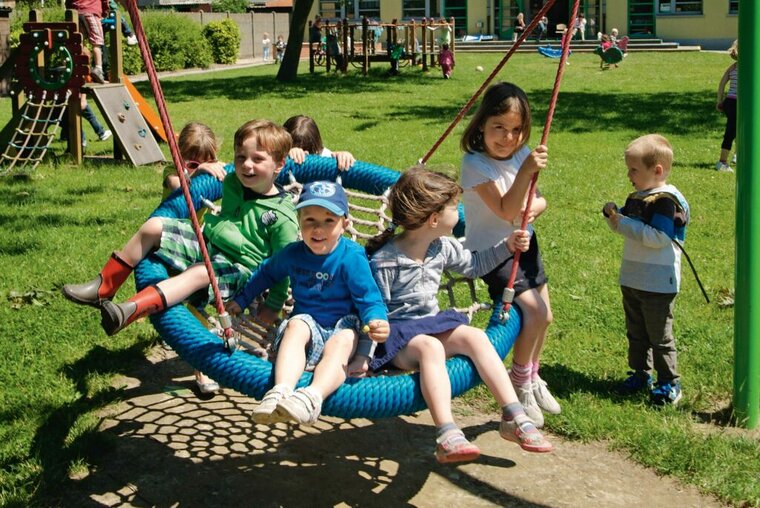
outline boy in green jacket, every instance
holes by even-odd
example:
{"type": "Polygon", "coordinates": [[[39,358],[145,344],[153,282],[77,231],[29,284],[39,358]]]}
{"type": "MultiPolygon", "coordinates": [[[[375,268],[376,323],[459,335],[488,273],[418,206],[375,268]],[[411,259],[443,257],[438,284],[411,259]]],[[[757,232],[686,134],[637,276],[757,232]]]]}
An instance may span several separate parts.
{"type": "MultiPolygon", "coordinates": [[[[204,231],[212,264],[223,301],[231,298],[244,287],[252,271],[265,259],[297,238],[298,224],[291,196],[275,184],[275,179],[284,166],[286,157],[291,147],[291,137],[283,128],[269,121],[253,120],[239,128],[234,137],[235,171],[225,178],[220,216],[206,216],[204,231]]],[[[208,288],[211,300],[210,281],[201,256],[200,246],[188,219],[153,218],[147,220],[121,250],[114,253],[96,278],[83,284],[67,284],[62,289],[64,296],[75,303],[93,306],[101,310],[101,324],[108,335],[113,335],[140,317],[159,312],[184,300],[200,290],[208,288]],[[152,252],[178,274],[142,290],[124,303],[116,304],[110,301],[140,260],[152,252]]],[[[264,306],[260,306],[259,318],[265,322],[272,323],[287,297],[288,280],[272,287],[264,306]]]]}

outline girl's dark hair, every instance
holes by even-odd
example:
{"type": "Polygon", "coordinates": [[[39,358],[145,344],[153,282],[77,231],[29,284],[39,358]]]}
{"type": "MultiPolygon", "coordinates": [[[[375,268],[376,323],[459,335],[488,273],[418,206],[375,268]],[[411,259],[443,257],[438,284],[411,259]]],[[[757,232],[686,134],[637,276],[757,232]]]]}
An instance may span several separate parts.
{"type": "MultiPolygon", "coordinates": [[[[459,197],[462,191],[461,187],[452,179],[445,175],[429,170],[422,166],[415,166],[405,172],[392,187],[388,199],[393,225],[409,231],[421,228],[432,214],[443,210],[446,205],[459,197]]],[[[370,256],[392,239],[395,234],[394,228],[390,227],[378,235],[367,241],[366,252],[370,256]]]]}
{"type": "Polygon", "coordinates": [[[463,134],[460,145],[462,150],[468,153],[485,152],[483,129],[488,118],[501,115],[508,112],[516,112],[520,114],[522,119],[522,146],[528,142],[531,130],[531,111],[527,96],[521,88],[511,83],[501,82],[491,86],[486,92],[482,102],[470,121],[463,134]]]}
{"type": "Polygon", "coordinates": [[[315,155],[320,155],[324,148],[320,132],[314,120],[307,116],[299,115],[291,117],[284,122],[283,126],[291,135],[294,147],[300,148],[309,153],[315,155]]]}

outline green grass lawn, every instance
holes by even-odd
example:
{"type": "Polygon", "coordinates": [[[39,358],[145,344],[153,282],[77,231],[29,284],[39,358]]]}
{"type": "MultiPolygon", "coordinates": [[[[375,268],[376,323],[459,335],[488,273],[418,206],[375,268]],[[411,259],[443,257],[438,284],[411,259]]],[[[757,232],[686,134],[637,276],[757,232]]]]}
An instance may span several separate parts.
{"type": "MultiPolygon", "coordinates": [[[[719,151],[725,119],[715,111],[715,88],[730,58],[718,53],[632,53],[617,69],[601,72],[595,55],[574,54],[566,71],[549,141],[550,163],[538,182],[550,205],[538,224],[555,316],[545,350],[542,371],[562,403],[563,414],[546,418],[552,433],[621,450],[635,460],[736,505],[760,506],[760,447],[757,433],[729,427],[732,380],[733,309],[717,305],[718,294],[734,287],[735,176],[711,170],[719,151]],[[609,231],[599,210],[607,200],[623,203],[630,190],[622,152],[632,138],[651,131],[663,134],[674,144],[675,165],[670,179],[691,203],[692,221],[685,245],[713,302],[707,306],[688,267],[684,266],[682,290],[675,308],[675,329],[685,396],[679,408],[651,409],[644,398],[622,399],[612,394],[613,386],[626,375],[626,338],[617,277],[623,239],[609,231]]],[[[38,168],[30,180],[0,178],[0,336],[0,422],[0,505],[52,504],[72,473],[86,468],[95,455],[109,453],[109,438],[97,432],[99,411],[123,395],[109,384],[114,375],[127,374],[157,338],[148,322],[140,322],[112,339],[106,337],[93,310],[68,304],[58,292],[61,284],[91,279],[113,250],[121,246],[159,202],[161,167],[138,167],[90,158],[79,168],[63,156],[38,168]]],[[[274,81],[275,65],[168,79],[162,84],[176,132],[190,119],[208,123],[223,141],[221,159],[231,161],[233,132],[251,118],[268,118],[280,123],[293,114],[308,114],[317,120],[328,148],[352,151],[358,159],[402,170],[424,155],[497,62],[499,56],[460,54],[452,80],[406,67],[399,77],[389,78],[379,63],[365,79],[354,70],[348,76],[304,75],[293,85],[274,81]]],[[[531,54],[516,54],[499,76],[526,89],[534,110],[533,144],[539,140],[558,61],[531,54]]],[[[431,166],[455,175],[458,171],[460,124],[430,160],[431,166]]],[[[496,410],[487,391],[479,387],[466,397],[485,411],[496,410]]],[[[10,100],[0,100],[0,126],[10,118],[10,100]]],[[[110,144],[90,140],[90,148],[106,154],[110,144]]],[[[147,82],[138,84],[148,94],[147,82]]]]}

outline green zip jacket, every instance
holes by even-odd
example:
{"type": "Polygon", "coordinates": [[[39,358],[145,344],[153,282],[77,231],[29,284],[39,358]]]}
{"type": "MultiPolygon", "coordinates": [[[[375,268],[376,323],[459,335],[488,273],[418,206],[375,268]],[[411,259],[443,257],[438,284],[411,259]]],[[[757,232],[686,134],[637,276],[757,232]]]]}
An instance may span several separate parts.
{"type": "MultiPolygon", "coordinates": [[[[292,196],[278,187],[278,194],[270,196],[261,195],[243,187],[236,175],[233,171],[224,180],[220,215],[206,214],[205,219],[204,235],[215,250],[222,253],[230,260],[244,265],[252,271],[256,269],[262,261],[298,238],[298,224],[292,196]]],[[[265,304],[278,312],[287,298],[289,280],[286,278],[271,288],[265,304]]]]}

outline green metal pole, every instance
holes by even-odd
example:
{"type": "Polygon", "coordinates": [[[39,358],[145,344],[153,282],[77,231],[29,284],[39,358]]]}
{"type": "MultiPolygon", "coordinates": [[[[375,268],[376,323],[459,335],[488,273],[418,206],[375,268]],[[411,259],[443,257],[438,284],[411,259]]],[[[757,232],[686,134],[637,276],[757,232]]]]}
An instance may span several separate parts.
{"type": "Polygon", "coordinates": [[[736,277],[734,343],[734,410],[739,424],[750,429],[757,428],[760,414],[760,304],[760,262],[755,258],[760,252],[760,175],[755,168],[760,169],[760,94],[758,76],[760,72],[760,32],[757,28],[760,21],[760,7],[755,0],[740,0],[739,29],[739,63],[737,142],[738,146],[736,218],[736,277]]]}

